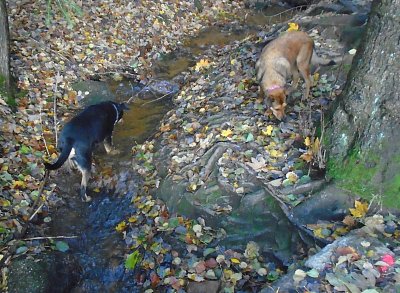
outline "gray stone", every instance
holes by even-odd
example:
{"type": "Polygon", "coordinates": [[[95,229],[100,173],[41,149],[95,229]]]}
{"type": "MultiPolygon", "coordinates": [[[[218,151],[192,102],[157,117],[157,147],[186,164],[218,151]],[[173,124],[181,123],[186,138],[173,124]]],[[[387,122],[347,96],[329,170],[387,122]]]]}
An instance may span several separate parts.
{"type": "Polygon", "coordinates": [[[68,292],[79,282],[79,272],[80,270],[75,259],[71,255],[54,252],[39,255],[34,258],[18,258],[12,261],[9,272],[8,287],[10,293],[28,293],[59,292],[68,292]]]}
{"type": "Polygon", "coordinates": [[[204,292],[211,293],[217,293],[220,287],[220,281],[207,280],[203,282],[189,282],[187,289],[187,292],[190,293],[206,293],[204,292]]]}
{"type": "Polygon", "coordinates": [[[362,240],[363,241],[371,243],[367,250],[373,250],[377,253],[382,254],[392,254],[391,250],[386,247],[384,243],[380,242],[377,238],[365,235],[365,233],[359,233],[360,231],[355,230],[349,234],[343,237],[336,240],[332,243],[324,247],[321,251],[314,255],[308,258],[305,264],[308,268],[314,269],[320,272],[324,269],[326,265],[331,263],[332,255],[336,252],[337,248],[351,246],[357,251],[362,251],[366,249],[361,245],[362,240]]]}
{"type": "Polygon", "coordinates": [[[313,223],[317,223],[318,220],[324,220],[329,221],[342,220],[348,213],[348,209],[354,206],[354,198],[349,194],[333,185],[330,185],[320,192],[315,194],[306,201],[293,208],[293,218],[300,224],[304,225],[313,223]]]}

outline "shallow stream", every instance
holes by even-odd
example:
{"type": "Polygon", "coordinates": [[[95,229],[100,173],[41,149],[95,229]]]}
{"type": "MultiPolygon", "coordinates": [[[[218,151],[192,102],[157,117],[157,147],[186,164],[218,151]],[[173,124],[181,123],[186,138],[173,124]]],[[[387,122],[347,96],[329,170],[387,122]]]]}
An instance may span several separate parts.
{"type": "MultiPolygon", "coordinates": [[[[76,89],[87,93],[83,104],[88,104],[106,100],[127,101],[133,96],[139,96],[129,104],[130,110],[124,114],[123,123],[117,125],[114,134],[114,144],[122,153],[114,156],[106,156],[101,146],[94,154],[96,166],[91,183],[101,176],[100,170],[106,169],[119,178],[116,188],[119,192],[105,190],[92,194],[93,201],[89,204],[81,202],[77,192],[80,180],[80,174],[63,174],[56,180],[62,192],[66,205],[59,209],[52,217],[51,230],[49,234],[56,235],[79,236],[68,241],[70,248],[69,253],[76,257],[82,270],[81,275],[81,282],[71,292],[138,292],[133,273],[125,270],[123,257],[127,249],[126,245],[119,234],[115,233],[115,226],[132,212],[131,198],[135,195],[138,187],[138,179],[131,169],[131,149],[134,144],[143,142],[154,134],[164,114],[173,107],[170,95],[165,95],[166,92],[177,92],[179,89],[173,79],[196,63],[196,56],[201,56],[202,52],[211,46],[223,46],[236,40],[240,40],[252,33],[256,32],[255,25],[271,20],[266,13],[259,13],[248,15],[248,24],[252,26],[245,30],[229,30],[225,27],[213,27],[202,32],[196,37],[183,42],[184,46],[179,52],[166,56],[152,67],[155,73],[157,94],[141,85],[132,83],[128,80],[103,82],[99,81],[89,81],[81,82],[75,85],[76,89]],[[147,92],[151,94],[142,95],[147,92]]],[[[282,11],[282,7],[278,10],[270,10],[269,15],[282,11]]],[[[89,182],[89,189],[93,188],[89,182]]],[[[282,21],[281,16],[277,21],[282,21]]]]}

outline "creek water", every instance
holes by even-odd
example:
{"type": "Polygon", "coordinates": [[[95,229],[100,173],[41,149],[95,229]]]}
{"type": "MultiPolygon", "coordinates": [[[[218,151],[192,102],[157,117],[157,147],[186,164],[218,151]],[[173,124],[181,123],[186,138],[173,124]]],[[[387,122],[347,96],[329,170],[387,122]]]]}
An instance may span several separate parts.
{"type": "MultiPolygon", "coordinates": [[[[117,125],[114,134],[114,145],[122,152],[118,155],[112,156],[106,156],[101,146],[94,154],[96,166],[91,183],[101,177],[101,170],[107,169],[118,178],[118,183],[112,188],[91,194],[93,199],[91,203],[82,203],[77,193],[81,175],[76,173],[59,176],[56,180],[66,203],[53,214],[50,230],[52,235],[78,236],[67,241],[70,246],[69,253],[75,256],[81,268],[81,281],[71,292],[138,292],[132,272],[125,270],[123,257],[128,250],[121,236],[115,232],[115,226],[132,212],[133,208],[130,203],[137,190],[139,181],[130,166],[132,145],[143,142],[154,134],[164,114],[173,107],[171,100],[168,96],[158,100],[162,95],[156,95],[149,99],[135,99],[129,104],[130,110],[125,112],[122,124],[117,125]]],[[[253,29],[239,30],[230,30],[218,27],[214,27],[201,32],[197,37],[184,41],[184,48],[179,52],[166,56],[154,65],[154,71],[157,79],[167,81],[160,86],[170,86],[169,82],[175,77],[195,64],[195,56],[199,56],[203,51],[211,46],[222,46],[244,38],[255,31],[253,25],[253,29]]],[[[143,91],[143,86],[131,82],[127,80],[102,82],[96,81],[87,81],[76,84],[75,89],[90,93],[85,98],[84,104],[89,104],[104,100],[127,101],[131,97],[143,91]]],[[[266,13],[251,13],[248,18],[248,23],[255,25],[271,20],[266,13]]],[[[282,8],[278,10],[271,10],[270,14],[281,12],[282,8]]]]}

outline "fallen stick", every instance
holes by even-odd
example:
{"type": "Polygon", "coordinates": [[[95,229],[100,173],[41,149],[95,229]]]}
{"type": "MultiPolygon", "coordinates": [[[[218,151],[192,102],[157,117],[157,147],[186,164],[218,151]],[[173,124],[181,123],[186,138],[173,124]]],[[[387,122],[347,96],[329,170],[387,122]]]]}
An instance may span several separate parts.
{"type": "Polygon", "coordinates": [[[47,237],[34,237],[22,239],[21,240],[25,241],[38,240],[42,240],[59,239],[69,239],[78,238],[78,236],[49,236],[47,237]]]}

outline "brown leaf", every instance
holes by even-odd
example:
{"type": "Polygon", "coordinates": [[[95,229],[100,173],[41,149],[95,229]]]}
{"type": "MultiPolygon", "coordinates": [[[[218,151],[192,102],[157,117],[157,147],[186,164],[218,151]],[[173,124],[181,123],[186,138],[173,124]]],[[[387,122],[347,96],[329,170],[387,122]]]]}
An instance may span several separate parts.
{"type": "Polygon", "coordinates": [[[199,264],[198,262],[195,268],[196,273],[199,274],[203,273],[206,269],[206,263],[204,261],[200,261],[199,264]]]}
{"type": "Polygon", "coordinates": [[[217,267],[218,265],[217,261],[213,258],[209,258],[211,259],[206,260],[205,265],[206,263],[207,268],[212,268],[210,269],[217,267]]]}
{"type": "Polygon", "coordinates": [[[356,221],[355,220],[352,216],[348,215],[343,219],[342,223],[343,222],[346,225],[350,227],[354,227],[356,225],[356,221]]]}
{"type": "Polygon", "coordinates": [[[351,254],[356,253],[356,251],[353,247],[347,246],[343,247],[339,247],[336,249],[336,253],[341,256],[351,254]]]}

